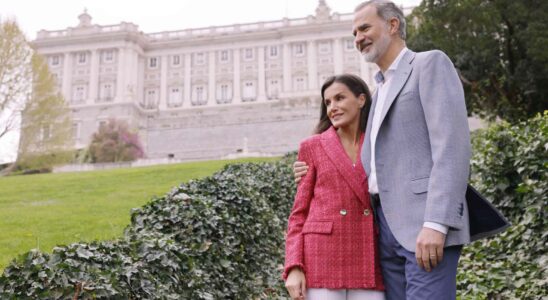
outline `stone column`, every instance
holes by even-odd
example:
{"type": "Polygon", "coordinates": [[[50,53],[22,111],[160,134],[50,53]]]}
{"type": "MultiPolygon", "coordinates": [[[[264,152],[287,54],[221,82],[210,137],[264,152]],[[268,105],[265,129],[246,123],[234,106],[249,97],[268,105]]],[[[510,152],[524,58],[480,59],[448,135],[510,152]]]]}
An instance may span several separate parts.
{"type": "Polygon", "coordinates": [[[64,53],[63,64],[62,90],[62,94],[64,95],[66,101],[70,102],[69,103],[73,101],[72,88],[72,55],[69,51],[69,53],[64,53]]]}
{"type": "Polygon", "coordinates": [[[360,75],[361,77],[371,89],[376,86],[376,84],[373,79],[373,77],[371,73],[370,66],[366,63],[364,58],[360,55],[359,57],[360,63],[360,75]]]}
{"type": "Polygon", "coordinates": [[[132,102],[135,103],[138,81],[138,54],[134,48],[127,48],[126,51],[126,58],[125,79],[125,83],[123,97],[124,101],[132,102]]]}
{"type": "Polygon", "coordinates": [[[265,46],[261,46],[257,48],[258,54],[258,94],[257,101],[265,101],[266,99],[266,84],[265,63],[265,46]]]}
{"type": "Polygon", "coordinates": [[[125,74],[126,62],[125,64],[126,53],[125,48],[120,48],[118,49],[117,58],[117,63],[118,69],[117,67],[116,91],[115,96],[114,98],[116,102],[123,102],[124,86],[125,86],[124,81],[125,83],[125,74]]]}
{"type": "Polygon", "coordinates": [[[167,89],[168,65],[168,56],[166,55],[162,55],[160,59],[160,88],[159,99],[158,108],[161,110],[165,110],[167,107],[167,101],[168,93],[167,89]]]}
{"type": "Polygon", "coordinates": [[[343,72],[343,53],[341,40],[340,38],[336,38],[335,40],[334,38],[333,50],[334,58],[333,56],[334,62],[334,72],[336,75],[344,73],[343,72]]]}
{"type": "Polygon", "coordinates": [[[144,83],[144,79],[146,66],[146,60],[143,56],[142,58],[139,53],[136,53],[137,67],[137,77],[136,98],[136,103],[140,106],[145,103],[144,83]]]}
{"type": "Polygon", "coordinates": [[[191,104],[191,53],[186,53],[184,57],[185,57],[184,62],[184,96],[183,103],[182,107],[189,106],[190,108],[191,104]]]}
{"type": "Polygon", "coordinates": [[[283,62],[283,91],[285,92],[289,92],[292,90],[291,61],[291,51],[290,46],[292,46],[288,43],[283,44],[283,58],[282,56],[283,62]]]}
{"type": "Polygon", "coordinates": [[[318,86],[317,58],[317,54],[316,45],[315,41],[310,41],[308,42],[307,51],[307,56],[308,78],[308,90],[316,90],[318,86]]]}
{"type": "Polygon", "coordinates": [[[241,103],[241,91],[240,62],[240,49],[234,49],[233,52],[233,57],[234,61],[233,68],[234,66],[233,75],[234,73],[233,82],[233,94],[232,103],[235,104],[241,103]]]}
{"type": "Polygon", "coordinates": [[[87,104],[91,104],[96,102],[98,98],[99,71],[99,65],[100,55],[98,49],[91,49],[91,66],[89,82],[89,92],[88,97],[87,104]]]}
{"type": "Polygon", "coordinates": [[[209,52],[208,59],[208,98],[207,106],[212,106],[217,104],[216,101],[216,72],[215,59],[216,59],[214,50],[213,50],[209,52]]]}

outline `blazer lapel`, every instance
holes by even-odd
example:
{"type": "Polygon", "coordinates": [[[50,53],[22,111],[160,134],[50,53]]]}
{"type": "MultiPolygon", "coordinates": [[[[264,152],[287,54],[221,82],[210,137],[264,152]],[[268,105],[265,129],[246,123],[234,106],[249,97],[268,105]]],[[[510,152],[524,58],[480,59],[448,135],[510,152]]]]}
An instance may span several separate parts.
{"type": "Polygon", "coordinates": [[[373,117],[373,113],[375,109],[377,102],[378,89],[374,89],[376,90],[372,96],[372,102],[368,116],[368,120],[367,122],[364,141],[362,144],[362,150],[360,151],[361,155],[361,161],[366,174],[369,174],[371,170],[370,162],[371,160],[371,143],[369,142],[371,139],[371,130],[373,117]]]}
{"type": "MultiPolygon", "coordinates": [[[[358,167],[361,163],[359,156],[354,169],[352,166],[352,162],[346,153],[342,145],[334,128],[330,127],[328,130],[321,134],[321,143],[322,147],[342,178],[346,181],[360,201],[365,206],[367,202],[366,197],[367,194],[365,180],[365,173],[363,169],[358,167]]],[[[362,140],[360,144],[363,144],[364,137],[362,134],[362,140]]]]}
{"type": "Polygon", "coordinates": [[[389,109],[406,82],[410,75],[413,67],[412,67],[411,63],[414,58],[416,53],[408,50],[404,55],[399,63],[398,67],[395,72],[394,76],[390,85],[390,89],[387,94],[386,101],[381,112],[380,125],[386,116],[389,109]]]}

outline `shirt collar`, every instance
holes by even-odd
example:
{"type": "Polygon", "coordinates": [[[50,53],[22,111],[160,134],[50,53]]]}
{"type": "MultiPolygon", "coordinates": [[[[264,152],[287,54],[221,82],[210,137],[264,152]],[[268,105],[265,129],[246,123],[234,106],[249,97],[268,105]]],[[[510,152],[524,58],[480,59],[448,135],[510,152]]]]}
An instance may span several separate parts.
{"type": "Polygon", "coordinates": [[[400,52],[396,58],[389,67],[384,74],[380,71],[377,72],[375,76],[375,80],[378,84],[384,82],[385,78],[385,76],[391,73],[396,70],[399,65],[399,63],[404,55],[409,49],[405,46],[400,52]]]}

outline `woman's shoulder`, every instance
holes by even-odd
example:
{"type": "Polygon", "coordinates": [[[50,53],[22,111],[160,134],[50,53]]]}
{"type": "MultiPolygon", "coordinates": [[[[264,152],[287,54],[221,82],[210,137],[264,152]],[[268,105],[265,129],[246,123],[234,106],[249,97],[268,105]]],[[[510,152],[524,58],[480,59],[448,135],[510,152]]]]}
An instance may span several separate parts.
{"type": "Polygon", "coordinates": [[[313,148],[320,144],[320,139],[321,135],[319,134],[315,134],[301,141],[300,145],[300,149],[307,148],[313,148]]]}

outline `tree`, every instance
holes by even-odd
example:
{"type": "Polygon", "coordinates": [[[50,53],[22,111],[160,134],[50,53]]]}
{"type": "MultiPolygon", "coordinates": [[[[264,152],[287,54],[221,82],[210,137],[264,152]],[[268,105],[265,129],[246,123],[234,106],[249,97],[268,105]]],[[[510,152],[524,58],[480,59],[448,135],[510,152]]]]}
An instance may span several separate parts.
{"type": "Polygon", "coordinates": [[[37,54],[33,54],[31,64],[33,73],[32,78],[32,93],[30,99],[26,102],[22,113],[21,130],[18,156],[16,164],[19,169],[48,170],[55,165],[68,162],[72,157],[73,140],[72,135],[72,122],[70,116],[70,111],[64,99],[57,89],[54,77],[50,73],[45,59],[37,54]]]}
{"type": "Polygon", "coordinates": [[[408,43],[411,48],[417,51],[440,49],[447,53],[455,64],[465,88],[468,111],[490,119],[497,117],[513,122],[526,119],[548,108],[548,53],[545,46],[548,42],[548,32],[545,25],[548,20],[548,1],[540,0],[515,1],[511,0],[424,0],[409,17],[410,22],[408,43]]]}
{"type": "Polygon", "coordinates": [[[90,161],[94,163],[111,162],[132,161],[136,159],[144,157],[144,152],[140,142],[138,134],[130,131],[126,122],[118,121],[114,119],[110,119],[107,123],[100,125],[98,132],[93,134],[92,140],[88,149],[89,153],[90,161]]]}
{"type": "Polygon", "coordinates": [[[24,107],[25,102],[28,97],[30,92],[31,72],[31,64],[32,50],[29,46],[22,32],[15,21],[8,20],[0,23],[0,140],[10,132],[19,129],[20,114],[24,107]]]}

